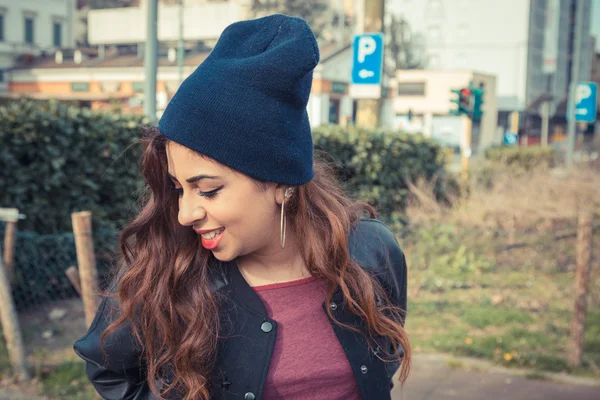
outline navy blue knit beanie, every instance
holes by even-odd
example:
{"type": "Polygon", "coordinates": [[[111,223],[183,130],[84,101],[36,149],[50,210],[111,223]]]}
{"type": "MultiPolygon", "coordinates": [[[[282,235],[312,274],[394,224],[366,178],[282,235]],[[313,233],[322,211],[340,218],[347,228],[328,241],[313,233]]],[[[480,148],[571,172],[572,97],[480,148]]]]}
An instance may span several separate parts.
{"type": "Polygon", "coordinates": [[[182,84],[168,105],[158,124],[159,131],[170,139],[249,176],[261,180],[294,186],[309,182],[313,177],[313,142],[306,108],[312,85],[312,73],[319,60],[319,53],[314,34],[303,19],[281,15],[272,15],[262,18],[234,23],[226,28],[209,56],[182,84]]]}

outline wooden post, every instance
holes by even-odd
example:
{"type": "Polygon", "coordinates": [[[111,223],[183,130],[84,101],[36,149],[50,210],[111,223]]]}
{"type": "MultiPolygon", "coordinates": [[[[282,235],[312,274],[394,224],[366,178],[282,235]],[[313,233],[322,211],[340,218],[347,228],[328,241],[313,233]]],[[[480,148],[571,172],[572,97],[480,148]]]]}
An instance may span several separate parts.
{"type": "Polygon", "coordinates": [[[8,281],[13,283],[14,273],[14,260],[15,254],[16,232],[16,221],[10,221],[6,223],[6,227],[4,239],[4,249],[3,260],[6,271],[8,281]]]}
{"type": "Polygon", "coordinates": [[[70,266],[65,272],[65,273],[76,291],[79,295],[80,297],[82,296],[81,285],[81,281],[78,270],[75,266],[70,266]]]}
{"type": "Polygon", "coordinates": [[[6,222],[6,226],[4,240],[4,247],[3,260],[9,282],[13,282],[14,276],[14,270],[15,248],[16,240],[17,222],[20,215],[18,209],[3,209],[4,211],[1,216],[6,222]]]}
{"type": "Polygon", "coordinates": [[[29,380],[29,373],[26,364],[25,350],[23,344],[18,317],[16,311],[11,292],[11,288],[8,279],[5,268],[1,259],[0,260],[0,321],[13,371],[19,381],[24,381],[29,380]]]}
{"type": "Polygon", "coordinates": [[[593,216],[591,212],[587,211],[583,211],[579,213],[578,223],[577,246],[575,301],[568,354],[568,362],[572,369],[581,365],[587,307],[587,300],[589,284],[590,264],[591,264],[592,228],[593,216]]]}
{"type": "Polygon", "coordinates": [[[98,306],[98,291],[97,274],[92,236],[92,230],[91,211],[80,212],[72,213],[72,222],[74,233],[79,271],[81,279],[81,288],[86,322],[87,326],[91,325],[98,306]]]}

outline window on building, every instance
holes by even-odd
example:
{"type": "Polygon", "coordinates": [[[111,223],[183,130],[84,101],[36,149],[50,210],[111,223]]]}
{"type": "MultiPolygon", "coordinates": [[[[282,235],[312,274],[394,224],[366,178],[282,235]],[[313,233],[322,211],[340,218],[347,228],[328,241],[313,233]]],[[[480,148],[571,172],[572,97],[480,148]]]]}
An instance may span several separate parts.
{"type": "Polygon", "coordinates": [[[4,70],[0,69],[0,84],[4,83],[5,81],[4,74],[4,70]]]}
{"type": "Polygon", "coordinates": [[[34,18],[32,17],[25,17],[25,43],[29,44],[33,44],[34,42],[34,18]]]}
{"type": "Polygon", "coordinates": [[[4,41],[5,40],[4,33],[4,14],[0,14],[0,41],[4,41]]]}
{"type": "Polygon", "coordinates": [[[426,82],[400,82],[398,85],[398,95],[403,96],[424,96],[425,92],[426,82]]]}
{"type": "Polygon", "coordinates": [[[89,83],[83,82],[75,82],[71,84],[71,90],[74,92],[85,92],[89,91],[89,83]]]}
{"type": "Polygon", "coordinates": [[[332,93],[346,93],[346,89],[347,85],[345,82],[332,82],[331,85],[331,89],[332,93]]]}
{"type": "Polygon", "coordinates": [[[145,84],[144,82],[133,82],[132,84],[132,88],[134,92],[144,92],[144,88],[145,84]]]}
{"type": "Polygon", "coordinates": [[[54,47],[61,48],[62,46],[62,23],[58,22],[54,22],[53,25],[53,43],[54,47]]]}
{"type": "Polygon", "coordinates": [[[330,99],[329,104],[329,111],[328,122],[334,124],[338,124],[339,122],[340,100],[338,99],[330,99]]]}

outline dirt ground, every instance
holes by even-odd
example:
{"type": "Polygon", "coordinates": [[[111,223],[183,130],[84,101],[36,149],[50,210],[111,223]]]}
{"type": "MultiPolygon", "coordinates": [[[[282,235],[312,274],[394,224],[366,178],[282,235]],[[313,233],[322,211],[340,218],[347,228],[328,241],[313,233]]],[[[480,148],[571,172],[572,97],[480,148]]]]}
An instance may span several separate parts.
{"type": "Polygon", "coordinates": [[[86,327],[82,301],[79,298],[54,302],[20,314],[20,323],[29,360],[35,368],[42,368],[60,364],[66,361],[78,359],[72,349],[74,342],[86,333],[86,327]]]}

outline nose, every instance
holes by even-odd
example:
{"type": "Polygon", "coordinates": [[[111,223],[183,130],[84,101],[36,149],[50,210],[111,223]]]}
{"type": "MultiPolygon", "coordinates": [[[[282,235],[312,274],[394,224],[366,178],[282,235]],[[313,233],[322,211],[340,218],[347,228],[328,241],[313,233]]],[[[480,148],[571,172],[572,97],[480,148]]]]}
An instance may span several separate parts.
{"type": "Polygon", "coordinates": [[[180,199],[179,203],[178,222],[183,226],[191,226],[197,221],[204,219],[206,216],[206,210],[200,205],[199,199],[195,199],[191,196],[188,196],[184,193],[180,199]]]}

